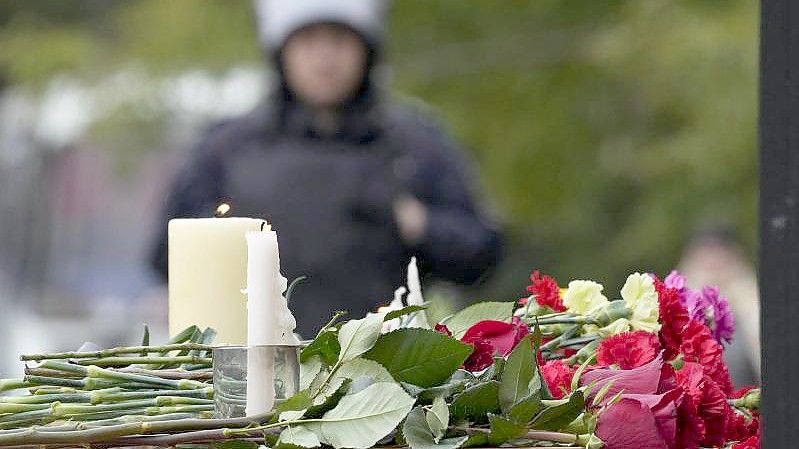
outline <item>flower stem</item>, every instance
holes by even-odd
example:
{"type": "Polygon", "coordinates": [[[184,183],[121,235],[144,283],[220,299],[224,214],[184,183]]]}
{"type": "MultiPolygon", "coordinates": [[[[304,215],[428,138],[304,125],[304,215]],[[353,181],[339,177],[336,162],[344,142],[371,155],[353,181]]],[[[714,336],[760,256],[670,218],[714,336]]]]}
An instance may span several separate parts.
{"type": "Polygon", "coordinates": [[[27,354],[19,356],[21,361],[34,361],[58,359],[75,359],[98,358],[105,358],[122,354],[153,353],[160,353],[178,350],[199,350],[210,351],[213,346],[194,343],[178,343],[158,346],[142,346],[120,347],[100,350],[98,351],[74,352],[47,353],[41,354],[27,354]]]}
{"type": "Polygon", "coordinates": [[[173,357],[163,356],[154,356],[150,357],[109,357],[93,359],[83,359],[78,361],[79,364],[84,366],[91,365],[101,367],[124,366],[136,364],[141,365],[187,364],[211,365],[212,359],[207,357],[187,356],[177,356],[173,357]]]}

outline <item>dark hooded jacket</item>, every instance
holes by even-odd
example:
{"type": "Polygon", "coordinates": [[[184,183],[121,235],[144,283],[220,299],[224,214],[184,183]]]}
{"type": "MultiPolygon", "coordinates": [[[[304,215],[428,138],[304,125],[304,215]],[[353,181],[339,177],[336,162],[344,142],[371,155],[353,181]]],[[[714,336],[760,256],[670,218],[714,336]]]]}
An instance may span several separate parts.
{"type": "Polygon", "coordinates": [[[423,274],[460,283],[473,283],[497,263],[500,253],[500,236],[494,224],[476,204],[469,186],[476,178],[466,165],[463,154],[422,107],[377,98],[368,91],[344,110],[340,132],[325,137],[315,132],[307,113],[284,92],[278,94],[248,115],[209,128],[193,152],[189,164],[175,177],[160,225],[164,232],[160,235],[153,262],[157,270],[166,277],[166,221],[178,217],[208,217],[221,201],[231,202],[234,215],[266,218],[278,233],[283,274],[290,280],[305,274],[309,279],[295,290],[290,303],[302,335],[312,337],[335,310],[347,310],[356,318],[391,300],[393,290],[404,283],[405,267],[412,255],[419,257],[423,274]],[[410,246],[401,240],[392,212],[392,203],[399,193],[410,193],[428,208],[427,230],[420,244],[410,246]]]}

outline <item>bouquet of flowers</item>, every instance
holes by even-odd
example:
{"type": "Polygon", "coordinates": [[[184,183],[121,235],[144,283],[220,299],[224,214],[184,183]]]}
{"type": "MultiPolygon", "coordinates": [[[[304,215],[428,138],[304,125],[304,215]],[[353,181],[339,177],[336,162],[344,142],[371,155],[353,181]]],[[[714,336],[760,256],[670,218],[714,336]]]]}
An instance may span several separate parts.
{"type": "Polygon", "coordinates": [[[398,296],[389,308],[360,320],[326,326],[302,354],[307,394],[291,412],[283,405],[277,421],[287,423],[275,444],[302,446],[367,447],[378,443],[407,445],[414,449],[451,449],[474,446],[556,447],[575,446],[610,449],[727,447],[744,448],[759,447],[759,390],[749,387],[735,391],[723,358],[724,344],[731,341],[735,322],[726,300],[712,286],[696,291],[686,288],[684,278],[674,271],[663,281],[650,274],[634,273],[628,277],[617,300],[609,300],[597,282],[575,280],[562,290],[554,279],[534,271],[528,291],[531,295],[516,302],[486,302],[474,304],[430,328],[417,315],[424,312],[419,293],[411,289],[406,306],[398,296]],[[352,421],[351,410],[358,408],[364,415],[352,421]]]}
{"type": "MultiPolygon", "coordinates": [[[[196,367],[196,355],[207,368],[208,341],[195,329],[196,340],[159,347],[144,346],[86,353],[50,354],[27,358],[48,361],[41,374],[67,372],[79,388],[74,391],[55,389],[42,379],[33,397],[7,398],[7,411],[0,411],[0,446],[100,445],[105,447],[227,442],[238,448],[256,448],[262,444],[281,449],[328,447],[340,448],[407,447],[414,449],[452,449],[475,447],[630,449],[637,448],[677,449],[707,447],[743,449],[759,447],[759,390],[751,387],[734,391],[723,356],[724,346],[733,338],[734,320],[726,300],[713,287],[695,291],[685,287],[685,279],[674,271],[662,281],[651,274],[631,273],[616,299],[608,299],[599,283],[575,279],[562,289],[554,279],[533,271],[527,297],[517,301],[476,303],[433,325],[428,321],[415,267],[409,267],[408,289],[400,288],[391,304],[360,319],[344,321],[338,312],[301,351],[300,391],[264,415],[232,419],[208,419],[204,415],[213,392],[206,380],[179,381],[196,367]],[[165,396],[194,414],[185,416],[170,408],[149,413],[140,397],[161,406],[165,396]],[[95,374],[109,384],[111,399],[88,392],[87,380],[95,374]],[[88,400],[92,403],[80,406],[80,414],[54,413],[67,404],[88,400]],[[131,364],[158,363],[161,369],[143,371],[131,364]],[[184,352],[154,358],[146,352],[169,354],[170,349],[184,352]],[[22,410],[18,403],[44,404],[22,410]],[[105,415],[133,410],[130,416],[105,415]],[[52,359],[78,360],[67,365],[52,359]],[[114,406],[117,396],[129,402],[114,406]],[[112,369],[97,369],[98,360],[112,369]],[[143,354],[137,358],[118,354],[143,354]]],[[[34,376],[12,384],[8,389],[31,387],[34,376]]]]}

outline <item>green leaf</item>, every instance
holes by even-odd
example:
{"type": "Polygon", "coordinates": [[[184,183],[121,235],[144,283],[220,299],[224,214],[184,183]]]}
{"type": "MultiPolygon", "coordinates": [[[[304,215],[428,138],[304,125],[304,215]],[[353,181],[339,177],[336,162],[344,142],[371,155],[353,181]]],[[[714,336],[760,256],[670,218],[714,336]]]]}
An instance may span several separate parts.
{"type": "Polygon", "coordinates": [[[351,379],[354,381],[361,377],[370,377],[376,382],[393,382],[394,380],[389,371],[382,365],[376,361],[360,358],[343,363],[337,371],[335,375],[339,377],[343,377],[351,379]]]}
{"type": "Polygon", "coordinates": [[[323,362],[320,356],[314,356],[300,364],[300,388],[305,389],[309,388],[314,379],[318,376],[322,369],[323,362]]]}
{"type": "MultiPolygon", "coordinates": [[[[144,330],[142,339],[141,346],[149,346],[150,344],[150,333],[149,328],[147,324],[144,324],[144,330]]],[[[148,355],[147,351],[142,351],[139,356],[145,357],[148,355]]]]}
{"type": "Polygon", "coordinates": [[[444,384],[428,388],[422,388],[406,383],[403,384],[407,391],[418,398],[418,400],[425,402],[429,402],[433,400],[438,396],[449,397],[464,390],[469,383],[474,379],[468,371],[458,370],[444,384]]]}
{"type": "Polygon", "coordinates": [[[321,443],[315,433],[309,429],[300,425],[295,426],[287,426],[281,433],[275,449],[309,448],[320,447],[321,443]]]}
{"type": "Polygon", "coordinates": [[[516,422],[525,425],[531,421],[534,416],[539,412],[543,406],[541,398],[541,393],[538,389],[533,389],[531,395],[516,403],[508,412],[509,417],[516,422]]]}
{"type": "Polygon", "coordinates": [[[488,433],[479,432],[481,433],[475,433],[469,436],[467,440],[463,443],[463,447],[469,447],[484,446],[488,445],[489,440],[488,437],[488,433]]]}
{"type": "Polygon", "coordinates": [[[355,393],[376,382],[394,382],[393,378],[386,368],[377,362],[362,358],[357,358],[342,364],[336,372],[334,377],[340,377],[353,380],[350,389],[350,393],[355,393]]]}
{"type": "Polygon", "coordinates": [[[303,414],[308,418],[316,418],[320,417],[326,412],[334,408],[347,393],[353,380],[345,378],[339,377],[331,379],[325,389],[313,398],[313,405],[303,414]]]}
{"type": "Polygon", "coordinates": [[[273,418],[273,421],[291,419],[296,419],[302,416],[308,408],[313,404],[308,390],[301,390],[293,396],[278,404],[275,408],[275,416],[277,419],[273,418]],[[298,414],[295,413],[283,414],[287,412],[299,412],[303,412],[298,414]]]}
{"type": "Polygon", "coordinates": [[[490,427],[490,432],[488,436],[488,440],[489,444],[497,446],[501,445],[506,442],[513,439],[518,438],[525,433],[526,427],[511,420],[498,415],[491,415],[489,419],[490,427]]]}
{"type": "Polygon", "coordinates": [[[384,318],[384,321],[388,321],[416,312],[424,310],[428,307],[420,305],[410,305],[397,310],[393,310],[387,313],[384,318]]]}
{"type": "Polygon", "coordinates": [[[446,402],[443,397],[440,396],[435,398],[432,405],[425,415],[428,426],[432,433],[436,442],[438,442],[444,436],[449,424],[449,410],[446,402]]]}
{"type": "Polygon", "coordinates": [[[567,401],[559,401],[559,404],[545,408],[534,420],[532,424],[536,429],[557,431],[568,425],[583,412],[585,405],[584,397],[582,391],[578,390],[572,393],[567,401]]]}
{"type": "Polygon", "coordinates": [[[231,440],[232,441],[227,441],[215,443],[211,446],[215,449],[257,449],[259,445],[257,443],[249,441],[231,440]]]}
{"type": "Polygon", "coordinates": [[[313,431],[319,438],[320,442],[338,448],[365,449],[375,445],[378,441],[390,433],[407,416],[416,401],[410,396],[397,384],[383,382],[371,385],[359,393],[345,396],[334,409],[330,410],[319,420],[314,422],[303,424],[313,431]]]}
{"type": "Polygon", "coordinates": [[[465,390],[465,391],[456,396],[450,406],[451,418],[453,422],[472,421],[478,423],[484,423],[488,421],[488,414],[498,414],[500,410],[498,395],[499,387],[499,383],[495,381],[489,381],[489,382],[478,384],[465,390]]]}
{"type": "Polygon", "coordinates": [[[530,384],[534,377],[536,372],[536,362],[531,337],[528,335],[519,342],[509,355],[502,374],[499,389],[499,399],[501,407],[505,411],[509,410],[517,402],[531,394],[530,388],[530,384]]]}
{"type": "Polygon", "coordinates": [[[455,437],[451,438],[442,438],[437,442],[428,426],[424,411],[421,407],[415,407],[408,415],[402,429],[402,434],[408,445],[412,449],[456,449],[462,446],[469,438],[468,436],[455,437]]]}
{"type": "Polygon", "coordinates": [[[513,302],[479,302],[463,309],[443,322],[452,333],[454,337],[458,339],[462,337],[466,330],[478,322],[486,320],[509,321],[511,320],[515,303],[513,302]]]}
{"type": "Polygon", "coordinates": [[[338,339],[337,331],[333,328],[329,328],[320,332],[318,336],[307,346],[301,351],[300,358],[300,362],[304,363],[313,357],[318,355],[325,364],[330,365],[335,364],[338,359],[341,348],[338,339]]]}
{"type": "Polygon", "coordinates": [[[358,320],[351,320],[342,325],[338,333],[338,339],[341,349],[339,356],[339,361],[344,361],[351,360],[370,350],[374,345],[381,333],[383,321],[382,315],[370,313],[365,318],[358,320]]]}
{"type": "Polygon", "coordinates": [[[474,347],[429,329],[409,328],[394,331],[384,335],[380,338],[371,350],[364,354],[364,358],[376,361],[385,367],[397,381],[409,383],[424,388],[440,385],[448,380],[471,354],[474,347]]]}

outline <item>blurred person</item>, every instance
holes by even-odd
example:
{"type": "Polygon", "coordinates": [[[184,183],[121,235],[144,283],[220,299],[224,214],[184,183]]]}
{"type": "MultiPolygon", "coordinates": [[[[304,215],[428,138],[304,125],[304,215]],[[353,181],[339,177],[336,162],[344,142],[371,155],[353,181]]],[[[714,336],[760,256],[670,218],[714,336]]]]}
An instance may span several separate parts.
{"type": "Polygon", "coordinates": [[[735,318],[736,332],[733,340],[724,353],[735,385],[746,385],[760,382],[759,298],[756,273],[754,268],[747,258],[733,230],[726,226],[711,226],[700,230],[689,242],[685,249],[678,267],[679,271],[686,276],[689,288],[700,289],[706,285],[717,286],[722,296],[727,297],[735,318]]]}
{"type": "Polygon", "coordinates": [[[476,203],[471,186],[477,175],[470,171],[463,153],[420,104],[396,100],[374,85],[374,69],[383,50],[385,3],[381,1],[319,0],[258,0],[255,4],[261,45],[276,69],[278,85],[264,103],[246,116],[214,126],[202,137],[187,166],[176,177],[166,204],[154,265],[166,279],[166,220],[177,217],[208,217],[220,202],[230,202],[235,216],[265,217],[279,233],[282,270],[288,279],[307,274],[310,279],[293,293],[291,307],[298,319],[298,332],[311,337],[336,309],[347,309],[356,317],[390,300],[394,288],[403,284],[405,264],[413,254],[421,260],[423,271],[435,278],[467,284],[477,281],[500,259],[501,237],[493,223],[476,203]]]}

